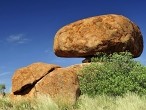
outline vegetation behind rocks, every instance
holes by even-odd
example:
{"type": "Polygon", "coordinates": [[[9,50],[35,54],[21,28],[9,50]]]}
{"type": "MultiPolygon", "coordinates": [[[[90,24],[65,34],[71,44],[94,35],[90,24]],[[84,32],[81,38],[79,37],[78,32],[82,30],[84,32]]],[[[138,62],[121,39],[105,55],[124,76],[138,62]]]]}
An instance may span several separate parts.
{"type": "Polygon", "coordinates": [[[0,110],[92,110],[142,110],[146,110],[146,67],[142,65],[138,62],[133,59],[131,54],[127,52],[125,53],[121,53],[119,54],[115,53],[111,55],[107,55],[102,53],[98,54],[97,55],[96,57],[92,58],[92,63],[81,70],[80,73],[81,76],[79,76],[80,82],[80,87],[82,95],[80,96],[75,105],[67,105],[62,102],[64,101],[56,102],[56,103],[48,97],[46,96],[41,96],[36,99],[29,101],[27,100],[13,101],[7,96],[3,98],[0,98],[0,110]]]}
{"type": "Polygon", "coordinates": [[[146,67],[142,65],[138,62],[133,59],[131,54],[127,52],[122,52],[120,53],[115,53],[110,55],[102,54],[104,53],[97,54],[97,56],[93,58],[92,59],[92,63],[84,68],[80,71],[82,75],[79,77],[80,83],[80,87],[82,94],[88,94],[89,96],[93,96],[105,94],[111,96],[121,96],[126,93],[129,92],[133,92],[139,95],[145,95],[146,93],[146,67]]]}

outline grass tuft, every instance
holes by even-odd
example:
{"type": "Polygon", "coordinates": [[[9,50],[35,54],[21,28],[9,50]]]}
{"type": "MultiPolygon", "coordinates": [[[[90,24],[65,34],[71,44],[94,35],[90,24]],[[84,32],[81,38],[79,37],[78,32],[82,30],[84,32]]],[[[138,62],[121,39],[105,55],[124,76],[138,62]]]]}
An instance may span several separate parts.
{"type": "Polygon", "coordinates": [[[93,98],[94,97],[90,97],[87,95],[81,95],[79,99],[75,105],[66,105],[62,102],[58,103],[60,104],[54,102],[53,100],[48,97],[50,96],[41,96],[34,100],[29,101],[23,100],[16,102],[18,103],[11,101],[8,97],[1,99],[0,100],[0,110],[146,110],[146,96],[140,96],[136,94],[132,93],[128,93],[122,96],[114,97],[113,97],[105,95],[98,95],[93,98]]]}

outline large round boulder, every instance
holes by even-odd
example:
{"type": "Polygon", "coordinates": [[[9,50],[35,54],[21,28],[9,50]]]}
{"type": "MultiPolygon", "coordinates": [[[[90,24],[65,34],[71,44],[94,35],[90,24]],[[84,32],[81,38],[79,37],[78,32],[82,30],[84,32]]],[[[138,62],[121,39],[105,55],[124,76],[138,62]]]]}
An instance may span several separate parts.
{"type": "Polygon", "coordinates": [[[132,53],[134,58],[135,57],[139,57],[141,54],[143,50],[143,39],[139,27],[127,18],[121,15],[110,14],[108,15],[104,15],[92,17],[77,21],[63,27],[57,32],[55,37],[54,40],[54,51],[57,56],[62,57],[87,57],[95,55],[98,52],[104,52],[108,54],[115,52],[121,52],[128,51],[132,53]]]}

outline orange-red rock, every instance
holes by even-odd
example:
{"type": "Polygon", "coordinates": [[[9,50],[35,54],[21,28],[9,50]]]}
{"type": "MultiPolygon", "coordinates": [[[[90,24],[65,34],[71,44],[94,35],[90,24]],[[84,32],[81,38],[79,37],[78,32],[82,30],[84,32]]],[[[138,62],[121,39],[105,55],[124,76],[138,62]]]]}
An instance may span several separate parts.
{"type": "Polygon", "coordinates": [[[67,103],[74,104],[77,98],[79,97],[80,93],[78,75],[78,71],[83,67],[86,65],[88,65],[88,63],[82,64],[78,64],[74,65],[64,68],[59,68],[59,66],[55,65],[48,64],[42,63],[35,63],[33,64],[28,66],[17,70],[14,75],[12,81],[12,89],[11,98],[14,99],[30,99],[36,97],[41,94],[49,95],[54,101],[61,100],[66,102],[64,103],[67,103]]]}
{"type": "Polygon", "coordinates": [[[90,64],[91,63],[86,63],[84,64],[78,64],[74,65],[64,68],[58,68],[53,71],[49,74],[47,75],[38,82],[35,86],[35,88],[38,93],[49,94],[51,98],[53,98],[55,100],[62,99],[60,100],[66,101],[72,104],[73,104],[77,101],[76,100],[80,95],[79,82],[78,77],[79,73],[78,72],[85,66],[90,64]]]}
{"type": "Polygon", "coordinates": [[[15,94],[25,94],[30,91],[30,88],[34,88],[33,87],[37,81],[41,80],[41,78],[42,78],[46,75],[48,74],[56,68],[59,68],[59,66],[53,64],[39,63],[36,63],[32,64],[26,67],[21,68],[17,70],[16,71],[13,76],[12,79],[12,92],[15,94]]]}
{"type": "Polygon", "coordinates": [[[109,14],[110,15],[105,15],[92,17],[81,20],[75,22],[65,26],[58,31],[54,39],[54,51],[57,56],[62,57],[86,57],[95,55],[96,52],[103,52],[107,53],[120,52],[128,51],[132,53],[134,58],[140,56],[143,50],[143,39],[139,27],[127,18],[121,15],[109,14]]]}
{"type": "Polygon", "coordinates": [[[49,74],[47,75],[35,85],[36,89],[37,92],[45,94],[49,94],[53,99],[58,100],[67,101],[71,103],[75,103],[76,99],[79,97],[80,93],[78,77],[77,76],[76,71],[72,70],[74,69],[64,68],[59,68],[57,69],[56,69],[49,74]]]}

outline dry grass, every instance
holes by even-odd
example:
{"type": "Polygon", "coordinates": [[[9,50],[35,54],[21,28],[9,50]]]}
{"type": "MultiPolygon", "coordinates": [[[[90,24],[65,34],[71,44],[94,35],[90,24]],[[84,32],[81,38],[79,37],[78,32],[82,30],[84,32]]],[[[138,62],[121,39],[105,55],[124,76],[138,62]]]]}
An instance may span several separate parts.
{"type": "Polygon", "coordinates": [[[125,95],[123,96],[125,97],[115,97],[117,98],[105,96],[104,95],[102,96],[98,96],[94,98],[90,98],[87,96],[81,96],[81,102],[80,106],[78,110],[146,110],[146,97],[141,97],[135,94],[129,93],[125,95]]]}
{"type": "Polygon", "coordinates": [[[76,105],[73,106],[64,104],[63,102],[57,103],[53,102],[48,96],[41,96],[38,98],[34,100],[30,101],[26,101],[22,100],[18,102],[12,102],[8,97],[1,99],[0,100],[0,110],[146,110],[146,98],[145,96],[141,97],[135,94],[129,93],[125,95],[123,96],[125,97],[115,97],[117,98],[105,96],[104,95],[100,96],[96,96],[95,98],[91,98],[86,95],[82,95],[78,101],[76,105]]]}

